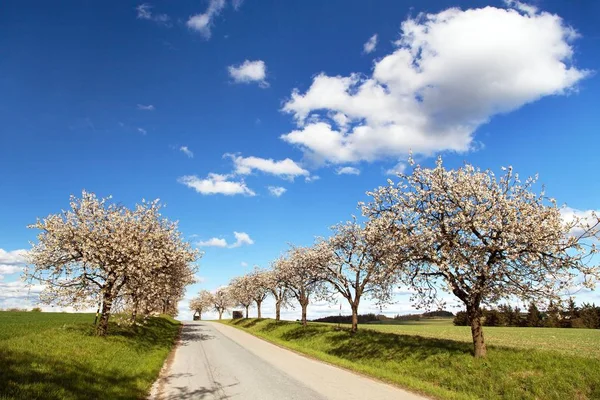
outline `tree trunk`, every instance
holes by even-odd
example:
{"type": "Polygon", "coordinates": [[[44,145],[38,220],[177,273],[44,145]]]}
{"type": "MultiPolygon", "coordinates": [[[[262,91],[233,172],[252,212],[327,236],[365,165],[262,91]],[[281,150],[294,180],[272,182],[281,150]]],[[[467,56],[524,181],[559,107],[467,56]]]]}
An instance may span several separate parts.
{"type": "Polygon", "coordinates": [[[308,301],[306,301],[301,303],[302,313],[301,321],[303,326],[307,327],[307,311],[308,301]]]}
{"type": "Polygon", "coordinates": [[[245,314],[245,318],[248,319],[249,317],[249,306],[246,306],[245,309],[246,313],[245,314]]]}
{"type": "Polygon", "coordinates": [[[262,301],[256,301],[257,307],[257,318],[260,319],[261,319],[261,307],[262,301]]]}
{"type": "Polygon", "coordinates": [[[105,294],[103,299],[103,303],[99,323],[96,329],[96,334],[99,336],[106,336],[108,329],[108,325],[112,304],[113,299],[109,294],[105,294]]]}
{"type": "Polygon", "coordinates": [[[482,358],[486,357],[487,351],[486,346],[484,340],[483,330],[481,320],[481,310],[477,307],[467,307],[467,311],[469,319],[471,326],[472,336],[474,348],[474,356],[477,358],[482,358]]]}
{"type": "Polygon", "coordinates": [[[353,333],[357,332],[358,326],[358,304],[354,303],[351,303],[352,315],[352,321],[351,332],[353,333]]]}
{"type": "Polygon", "coordinates": [[[223,311],[222,310],[218,312],[219,314],[219,320],[223,319],[222,318],[223,311]]]}
{"type": "Polygon", "coordinates": [[[202,320],[202,312],[200,309],[199,314],[199,320],[202,320]]]}
{"type": "Polygon", "coordinates": [[[276,305],[276,314],[275,319],[276,321],[280,321],[281,305],[281,301],[277,301],[275,307],[276,305]]]}

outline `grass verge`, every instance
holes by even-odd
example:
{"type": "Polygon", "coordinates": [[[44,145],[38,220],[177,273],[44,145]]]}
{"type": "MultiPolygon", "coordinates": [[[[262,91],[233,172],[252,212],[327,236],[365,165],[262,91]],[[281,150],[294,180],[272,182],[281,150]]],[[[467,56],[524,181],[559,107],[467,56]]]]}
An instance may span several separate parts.
{"type": "Polygon", "coordinates": [[[46,313],[23,312],[0,312],[0,400],[15,399],[141,399],[146,397],[177,337],[180,323],[168,317],[150,318],[146,324],[135,329],[131,327],[121,327],[111,323],[108,336],[104,338],[94,336],[93,314],[46,313]]]}
{"type": "Polygon", "coordinates": [[[279,345],[336,365],[350,369],[433,397],[444,399],[600,399],[600,360],[540,349],[524,349],[489,345],[487,359],[481,360],[472,358],[470,344],[465,342],[412,335],[382,332],[359,328],[359,332],[353,335],[346,329],[339,330],[332,326],[314,323],[304,329],[299,323],[266,319],[243,319],[221,321],[279,345]]]}

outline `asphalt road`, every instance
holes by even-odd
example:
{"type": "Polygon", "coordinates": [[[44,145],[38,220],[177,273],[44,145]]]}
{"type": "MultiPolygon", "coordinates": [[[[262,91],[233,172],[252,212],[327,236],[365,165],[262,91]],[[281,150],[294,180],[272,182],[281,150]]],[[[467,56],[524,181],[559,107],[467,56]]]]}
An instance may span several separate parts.
{"type": "Polygon", "coordinates": [[[297,400],[319,400],[324,399],[341,400],[368,399],[373,400],[394,399],[411,400],[424,399],[419,396],[338,368],[299,355],[271,344],[235,328],[212,322],[197,321],[185,323],[180,343],[162,376],[154,386],[152,398],[156,400],[199,399],[297,400]]]}

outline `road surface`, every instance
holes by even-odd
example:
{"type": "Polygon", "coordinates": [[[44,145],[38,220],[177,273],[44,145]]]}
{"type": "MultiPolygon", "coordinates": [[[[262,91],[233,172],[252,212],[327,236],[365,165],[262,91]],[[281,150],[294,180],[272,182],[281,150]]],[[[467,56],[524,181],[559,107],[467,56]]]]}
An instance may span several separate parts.
{"type": "Polygon", "coordinates": [[[353,400],[364,399],[377,400],[381,399],[422,400],[422,397],[327,364],[304,357],[266,342],[236,328],[213,322],[196,321],[184,324],[180,343],[162,375],[153,388],[152,399],[159,400],[192,399],[297,400],[353,400]]]}

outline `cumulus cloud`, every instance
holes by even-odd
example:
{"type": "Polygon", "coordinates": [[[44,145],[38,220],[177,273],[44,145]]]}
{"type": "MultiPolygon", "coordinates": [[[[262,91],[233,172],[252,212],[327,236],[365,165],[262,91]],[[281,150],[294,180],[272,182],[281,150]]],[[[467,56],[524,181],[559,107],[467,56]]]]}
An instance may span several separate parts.
{"type": "Polygon", "coordinates": [[[337,175],[345,175],[343,174],[350,175],[358,175],[360,174],[360,170],[358,168],[346,166],[347,167],[342,167],[337,169],[336,172],[337,175]]]}
{"type": "Polygon", "coordinates": [[[152,5],[145,3],[136,7],[137,14],[137,18],[139,19],[152,21],[162,25],[170,26],[170,17],[166,14],[153,14],[151,10],[153,7],[152,5]]]}
{"type": "Polygon", "coordinates": [[[228,244],[227,240],[223,238],[218,238],[214,237],[205,241],[200,241],[196,243],[197,246],[202,247],[212,247],[231,248],[235,248],[240,247],[243,245],[251,245],[255,243],[246,232],[234,232],[235,242],[230,244],[228,244]]]}
{"type": "Polygon", "coordinates": [[[600,210],[580,210],[569,207],[564,207],[560,209],[561,216],[565,224],[567,224],[572,227],[570,234],[574,236],[580,236],[586,234],[590,229],[596,227],[600,222],[600,210]]]}
{"type": "Polygon", "coordinates": [[[27,262],[27,250],[21,249],[10,251],[5,250],[0,247],[0,264],[7,265],[25,265],[27,262]]]}
{"type": "Polygon", "coordinates": [[[283,111],[294,116],[298,128],[281,136],[283,140],[302,149],[306,156],[318,162],[339,164],[404,156],[412,149],[414,154],[430,155],[440,151],[464,152],[473,148],[475,130],[497,114],[506,113],[546,96],[566,94],[576,89],[576,84],[590,73],[574,66],[572,60],[573,51],[572,43],[579,35],[558,16],[509,2],[513,7],[503,8],[488,7],[464,10],[453,8],[434,14],[422,14],[401,23],[401,34],[394,51],[376,62],[371,75],[329,76],[323,73],[317,75],[306,92],[295,90],[283,107],[283,111]]]}
{"type": "Polygon", "coordinates": [[[403,162],[398,162],[395,166],[391,168],[386,170],[386,175],[397,175],[403,173],[406,169],[407,165],[403,162]]]}
{"type": "Polygon", "coordinates": [[[236,181],[230,180],[230,175],[224,175],[209,173],[206,178],[202,179],[194,175],[183,176],[178,179],[178,182],[187,186],[195,190],[199,193],[205,195],[221,194],[228,195],[238,195],[255,196],[255,192],[248,188],[244,181],[236,181]]]}
{"type": "Polygon", "coordinates": [[[196,243],[198,246],[203,247],[227,247],[227,242],[225,239],[221,238],[211,238],[205,241],[200,241],[196,243]]]}
{"type": "Polygon", "coordinates": [[[155,110],[155,106],[151,104],[149,105],[137,104],[137,108],[138,110],[147,111],[153,111],[155,110]]]}
{"type": "Polygon", "coordinates": [[[230,157],[234,164],[234,173],[241,175],[248,175],[255,171],[259,171],[273,175],[280,176],[287,178],[292,179],[298,176],[309,176],[310,174],[308,170],[302,168],[295,162],[288,158],[278,161],[271,159],[266,159],[252,156],[248,157],[244,157],[237,155],[228,153],[223,156],[226,157],[230,157]]]}
{"type": "Polygon", "coordinates": [[[266,65],[264,61],[260,60],[251,61],[246,59],[241,65],[232,65],[228,67],[229,76],[237,83],[250,83],[257,82],[259,86],[265,88],[269,86],[268,82],[266,82],[266,65]]]}
{"type": "Polygon", "coordinates": [[[268,186],[268,191],[269,189],[270,194],[276,197],[280,197],[282,195],[288,190],[284,187],[268,186]]]}
{"type": "Polygon", "coordinates": [[[193,158],[194,157],[194,153],[186,146],[182,146],[178,149],[182,152],[189,158],[193,158]]]}
{"type": "Polygon", "coordinates": [[[378,40],[378,36],[379,35],[375,34],[374,35],[370,37],[368,41],[364,43],[363,48],[363,52],[366,54],[373,52],[376,48],[378,40]]]}
{"type": "Polygon", "coordinates": [[[204,13],[194,15],[189,18],[186,24],[189,28],[200,33],[204,38],[209,39],[211,36],[211,29],[215,19],[222,11],[225,6],[225,0],[210,0],[207,9],[204,13]]]}
{"type": "Polygon", "coordinates": [[[254,244],[254,242],[247,233],[243,232],[234,232],[234,237],[235,235],[236,242],[231,245],[230,247],[232,248],[239,247],[243,245],[250,245],[254,244]]]}

